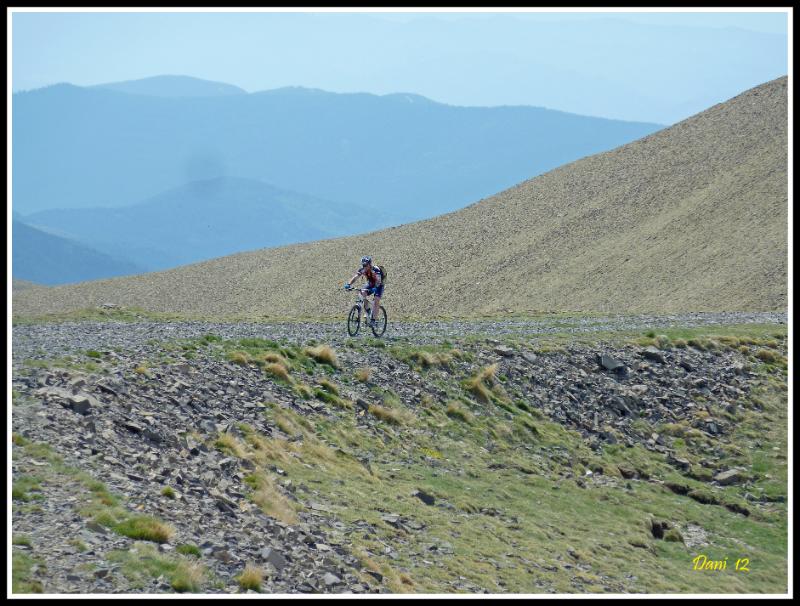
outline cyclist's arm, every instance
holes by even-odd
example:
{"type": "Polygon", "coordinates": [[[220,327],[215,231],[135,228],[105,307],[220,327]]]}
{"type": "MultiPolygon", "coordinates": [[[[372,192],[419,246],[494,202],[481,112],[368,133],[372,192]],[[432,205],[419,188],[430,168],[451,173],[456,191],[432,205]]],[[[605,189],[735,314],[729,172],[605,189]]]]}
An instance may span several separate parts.
{"type": "Polygon", "coordinates": [[[349,281],[347,283],[350,285],[352,285],[355,280],[361,275],[361,271],[358,271],[357,273],[353,275],[349,281]]]}

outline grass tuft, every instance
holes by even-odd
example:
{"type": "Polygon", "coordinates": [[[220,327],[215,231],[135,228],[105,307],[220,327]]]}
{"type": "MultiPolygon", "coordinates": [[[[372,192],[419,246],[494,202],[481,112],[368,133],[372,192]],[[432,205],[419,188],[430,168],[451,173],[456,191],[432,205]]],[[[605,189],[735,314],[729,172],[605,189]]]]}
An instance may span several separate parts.
{"type": "Polygon", "coordinates": [[[315,347],[307,347],[302,351],[320,363],[327,364],[335,368],[338,368],[338,361],[334,351],[328,344],[322,344],[315,347]]]}
{"type": "Polygon", "coordinates": [[[264,576],[264,572],[261,568],[254,565],[255,564],[248,563],[242,573],[238,578],[238,582],[243,589],[248,590],[260,591],[264,576]]]}
{"type": "Polygon", "coordinates": [[[404,415],[399,410],[374,404],[369,406],[369,412],[377,418],[388,423],[396,425],[403,425],[405,422],[404,415]]]}
{"type": "Polygon", "coordinates": [[[176,494],[174,490],[169,486],[165,486],[161,491],[161,495],[171,499],[175,499],[176,494]]]}
{"type": "Polygon", "coordinates": [[[274,362],[272,363],[268,363],[264,368],[265,372],[271,375],[280,380],[287,382],[292,382],[288,371],[285,365],[279,362],[274,362]]]}
{"type": "Polygon", "coordinates": [[[467,410],[457,401],[453,400],[447,404],[446,413],[448,417],[467,423],[472,423],[474,418],[472,414],[467,410]]]}
{"type": "Polygon", "coordinates": [[[146,516],[136,516],[125,520],[113,526],[113,530],[119,534],[137,540],[143,540],[161,543],[167,543],[174,535],[175,531],[172,526],[152,517],[146,516]]]}

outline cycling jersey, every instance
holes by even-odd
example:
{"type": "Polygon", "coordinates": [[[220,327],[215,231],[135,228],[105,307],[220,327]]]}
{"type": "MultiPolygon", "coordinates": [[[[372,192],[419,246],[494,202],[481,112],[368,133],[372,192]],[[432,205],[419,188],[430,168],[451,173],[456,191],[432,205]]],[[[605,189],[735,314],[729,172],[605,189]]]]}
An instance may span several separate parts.
{"type": "Polygon", "coordinates": [[[367,279],[371,287],[375,287],[382,284],[382,275],[379,267],[373,266],[370,270],[365,267],[360,268],[357,275],[365,276],[367,279]]]}

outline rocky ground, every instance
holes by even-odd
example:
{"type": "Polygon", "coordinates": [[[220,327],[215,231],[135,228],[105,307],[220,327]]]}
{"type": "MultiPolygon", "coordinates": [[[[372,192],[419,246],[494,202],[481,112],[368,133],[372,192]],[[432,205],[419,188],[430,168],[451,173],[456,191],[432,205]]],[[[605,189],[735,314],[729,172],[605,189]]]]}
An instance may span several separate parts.
{"type": "MultiPolygon", "coordinates": [[[[723,444],[734,427],[740,399],[748,394],[754,374],[743,352],[731,347],[708,351],[701,348],[569,343],[547,352],[530,347],[531,337],[553,333],[644,330],[673,326],[786,323],[786,314],[690,314],[665,317],[619,317],[540,321],[392,324],[380,346],[363,347],[338,324],[68,323],[13,327],[13,477],[41,479],[24,499],[14,500],[13,534],[26,537],[13,550],[37,557],[31,573],[46,593],[162,593],[176,590],[167,574],[155,574],[143,580],[132,577],[114,552],[143,550],[132,538],[119,534],[80,508],[91,501],[92,489],[69,469],[77,469],[104,485],[130,511],[168,521],[175,533],[168,541],[157,543],[158,554],[171,557],[179,546],[191,545],[207,570],[203,593],[245,592],[237,579],[248,564],[263,569],[262,593],[378,593],[391,591],[380,573],[369,569],[352,550],[352,537],[372,530],[367,520],[347,521],[336,515],[325,494],[299,483],[278,466],[270,466],[282,496],[295,506],[298,518],[290,523],[267,514],[248,497],[247,477],[257,468],[253,459],[213,445],[222,434],[244,441],[242,424],[268,438],[290,441],[304,439],[263,413],[270,402],[305,418],[353,416],[359,431],[380,436],[387,433],[384,420],[366,412],[376,405],[389,405],[374,387],[389,390],[415,415],[431,401],[445,403],[464,379],[495,363],[503,385],[489,381],[488,401],[507,406],[515,398],[537,414],[579,432],[589,447],[598,452],[604,444],[640,445],[661,456],[678,471],[721,485],[743,482],[744,471],[724,468],[712,448],[693,461],[681,457],[660,434],[642,431],[642,425],[684,424],[723,444]],[[292,385],[266,374],[262,365],[236,362],[218,344],[248,338],[271,339],[288,347],[325,342],[336,352],[337,364],[308,363],[307,383],[337,380],[345,408],[323,398],[301,397],[292,385]],[[463,354],[426,373],[392,348],[409,348],[448,340],[463,354]],[[346,380],[358,369],[370,369],[369,381],[346,380]],[[49,444],[48,451],[32,451],[30,444],[49,444]],[[214,338],[197,344],[207,334],[214,338]]],[[[399,459],[380,461],[355,446],[350,453],[364,464],[403,464],[399,459]]],[[[763,495],[749,493],[749,504],[728,507],[746,516],[763,501],[763,495]]],[[[497,591],[464,578],[453,586],[453,591],[497,591]]],[[[648,480],[643,469],[619,467],[622,479],[648,480]]],[[[626,585],[609,582],[608,587],[625,592],[626,585]]],[[[389,524],[402,525],[402,518],[384,519],[389,524]]],[[[694,527],[684,529],[690,540],[694,527]]]]}

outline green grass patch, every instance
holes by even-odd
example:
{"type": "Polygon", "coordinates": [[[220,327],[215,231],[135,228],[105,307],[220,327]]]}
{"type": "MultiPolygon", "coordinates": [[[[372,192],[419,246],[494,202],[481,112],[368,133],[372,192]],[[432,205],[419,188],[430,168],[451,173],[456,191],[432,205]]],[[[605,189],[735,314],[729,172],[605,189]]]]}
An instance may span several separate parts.
{"type": "Polygon", "coordinates": [[[107,557],[109,561],[120,564],[122,573],[130,580],[135,587],[143,587],[150,579],[164,577],[173,589],[178,592],[200,592],[206,580],[206,569],[200,562],[179,556],[170,556],[162,554],[153,546],[145,543],[137,542],[131,549],[110,551],[107,557]]]}
{"type": "Polygon", "coordinates": [[[148,516],[134,516],[116,524],[112,527],[114,531],[121,535],[137,540],[151,541],[158,543],[167,543],[174,535],[175,531],[173,527],[156,518],[148,516]]]}
{"type": "Polygon", "coordinates": [[[33,557],[23,552],[14,550],[12,554],[12,593],[17,594],[44,593],[43,583],[35,577],[33,571],[34,566],[39,564],[40,570],[43,564],[41,560],[33,557]]]}

